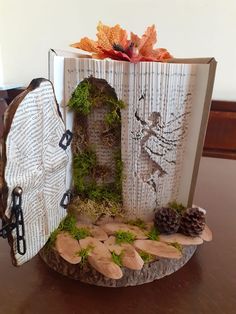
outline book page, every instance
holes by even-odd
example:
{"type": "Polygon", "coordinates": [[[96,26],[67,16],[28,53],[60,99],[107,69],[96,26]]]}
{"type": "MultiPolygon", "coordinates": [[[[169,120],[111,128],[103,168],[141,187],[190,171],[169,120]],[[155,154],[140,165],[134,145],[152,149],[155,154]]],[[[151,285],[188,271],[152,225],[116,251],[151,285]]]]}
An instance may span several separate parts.
{"type": "MultiPolygon", "coordinates": [[[[164,206],[175,200],[187,205],[192,178],[197,147],[202,118],[209,68],[209,64],[185,64],[142,62],[135,65],[127,62],[107,60],[100,60],[72,58],[65,58],[65,79],[64,86],[65,104],[69,101],[72,93],[78,84],[85,78],[92,76],[105,79],[115,90],[119,99],[123,100],[127,105],[122,112],[122,135],[121,142],[122,160],[124,164],[123,175],[123,202],[124,208],[130,216],[141,217],[150,217],[157,206],[164,206]]],[[[104,163],[109,162],[108,155],[104,152],[100,154],[100,162],[104,163]]]]}

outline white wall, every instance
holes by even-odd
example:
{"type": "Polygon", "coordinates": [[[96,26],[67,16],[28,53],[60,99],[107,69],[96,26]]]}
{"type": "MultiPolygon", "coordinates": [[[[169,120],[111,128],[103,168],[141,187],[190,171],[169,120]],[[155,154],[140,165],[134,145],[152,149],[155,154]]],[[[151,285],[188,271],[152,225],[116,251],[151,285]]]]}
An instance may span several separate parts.
{"type": "Polygon", "coordinates": [[[236,100],[236,41],[235,37],[236,25],[236,0],[200,0],[196,1],[186,0],[174,0],[170,1],[156,0],[82,0],[0,0],[0,47],[2,51],[2,56],[4,79],[4,83],[20,83],[27,84],[33,77],[47,76],[47,52],[50,47],[54,48],[67,49],[69,44],[77,41],[84,36],[95,37],[97,21],[112,25],[118,23],[128,30],[141,34],[148,25],[155,23],[157,27],[159,36],[159,45],[168,48],[175,57],[196,57],[213,56],[217,59],[218,64],[214,95],[214,99],[236,100]]]}

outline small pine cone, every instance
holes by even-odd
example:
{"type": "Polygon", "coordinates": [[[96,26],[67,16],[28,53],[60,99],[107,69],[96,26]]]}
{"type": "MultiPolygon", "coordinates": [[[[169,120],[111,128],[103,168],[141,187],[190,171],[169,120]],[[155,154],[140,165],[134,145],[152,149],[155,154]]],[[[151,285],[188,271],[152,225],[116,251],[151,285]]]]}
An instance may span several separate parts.
{"type": "Polygon", "coordinates": [[[176,233],[178,230],[180,225],[180,221],[181,217],[180,216],[174,209],[166,207],[162,207],[164,208],[159,208],[155,213],[154,223],[156,228],[157,228],[160,233],[164,233],[169,234],[176,233]]]}
{"type": "Polygon", "coordinates": [[[182,216],[180,224],[180,232],[188,236],[197,236],[202,233],[203,230],[205,226],[205,213],[197,208],[188,208],[182,216]]]}

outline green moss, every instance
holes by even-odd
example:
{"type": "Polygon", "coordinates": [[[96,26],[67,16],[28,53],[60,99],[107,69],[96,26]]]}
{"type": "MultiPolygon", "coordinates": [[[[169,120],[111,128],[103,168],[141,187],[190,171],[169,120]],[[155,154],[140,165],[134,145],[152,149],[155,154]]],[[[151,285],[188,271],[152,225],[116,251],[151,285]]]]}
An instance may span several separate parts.
{"type": "Polygon", "coordinates": [[[76,221],[77,223],[75,216],[71,215],[67,215],[61,222],[59,225],[58,230],[61,231],[66,231],[70,233],[76,228],[76,221]]]}
{"type": "Polygon", "coordinates": [[[172,243],[169,244],[174,247],[180,251],[182,254],[183,249],[182,245],[176,242],[172,243]]]}
{"type": "Polygon", "coordinates": [[[93,248],[94,247],[90,245],[86,248],[81,249],[79,252],[78,252],[75,254],[81,257],[80,266],[82,266],[82,267],[87,263],[88,257],[90,253],[93,248]]]}
{"type": "Polygon", "coordinates": [[[113,126],[119,123],[120,123],[121,119],[120,114],[116,111],[118,110],[114,110],[112,111],[107,113],[105,117],[105,121],[108,125],[113,126]]]}
{"type": "Polygon", "coordinates": [[[80,228],[76,227],[77,220],[76,220],[75,216],[71,215],[67,215],[63,221],[60,224],[58,228],[60,231],[64,231],[68,232],[71,236],[77,240],[83,239],[91,235],[90,231],[86,228],[80,228]]]}
{"type": "Polygon", "coordinates": [[[82,193],[87,190],[86,189],[86,177],[90,175],[92,173],[93,169],[96,165],[97,161],[95,152],[90,149],[87,149],[79,154],[74,156],[73,163],[73,171],[74,185],[78,193],[82,193]]]}
{"type": "Polygon", "coordinates": [[[110,110],[107,114],[105,118],[105,122],[109,125],[115,125],[120,124],[120,109],[124,108],[125,104],[122,100],[118,100],[115,96],[113,97],[102,88],[96,83],[96,79],[91,77],[84,80],[77,86],[72,95],[67,105],[72,109],[84,115],[88,115],[91,111],[92,107],[96,107],[104,105],[108,106],[110,110]]]}
{"type": "Polygon", "coordinates": [[[49,238],[46,244],[46,248],[50,249],[51,248],[55,246],[55,243],[58,235],[60,231],[61,230],[57,229],[55,230],[51,233],[49,238]]]}
{"type": "Polygon", "coordinates": [[[178,203],[175,201],[168,203],[168,206],[173,209],[174,209],[180,214],[182,214],[186,209],[186,208],[183,204],[179,203],[178,203]]]}
{"type": "MultiPolygon", "coordinates": [[[[103,207],[106,203],[110,210],[108,211],[116,213],[122,202],[122,172],[123,166],[121,158],[121,152],[120,147],[114,155],[115,170],[114,177],[114,182],[108,184],[106,183],[101,183],[104,177],[98,178],[99,169],[103,166],[97,164],[96,152],[90,148],[88,146],[88,143],[84,143],[83,150],[80,154],[75,155],[73,159],[73,175],[75,191],[80,197],[83,200],[89,199],[98,203],[97,209],[103,207]]],[[[104,118],[105,126],[108,135],[114,137],[114,143],[120,142],[120,137],[121,129],[120,125],[121,121],[121,115],[120,110],[125,107],[125,103],[117,98],[114,89],[109,86],[105,80],[102,80],[90,77],[81,82],[74,91],[68,105],[72,109],[86,117],[91,112],[92,108],[106,106],[108,111],[104,118]]],[[[86,125],[86,120],[81,119],[86,125]]]]}
{"type": "Polygon", "coordinates": [[[110,108],[111,108],[109,112],[107,113],[105,117],[105,121],[107,125],[112,126],[120,125],[121,123],[121,118],[120,109],[122,109],[126,107],[125,103],[121,100],[109,99],[108,102],[110,108]]]}
{"type": "Polygon", "coordinates": [[[113,251],[114,252],[111,252],[112,259],[114,263],[121,267],[123,265],[122,262],[122,252],[121,254],[117,254],[113,251]]]}
{"type": "Polygon", "coordinates": [[[116,243],[118,244],[125,243],[133,243],[136,238],[132,233],[128,231],[124,231],[120,230],[120,231],[115,232],[116,243]]]}
{"type": "Polygon", "coordinates": [[[75,228],[77,229],[76,232],[75,236],[74,237],[75,239],[80,240],[85,238],[89,236],[91,236],[91,234],[89,230],[86,228],[75,228]]]}
{"type": "Polygon", "coordinates": [[[145,262],[143,263],[147,263],[150,262],[154,260],[154,256],[144,251],[140,251],[142,252],[139,252],[139,254],[143,260],[145,262]]]}
{"type": "Polygon", "coordinates": [[[146,223],[142,220],[142,219],[138,218],[134,220],[130,220],[126,222],[127,224],[139,227],[141,229],[145,230],[147,227],[146,223]]]}
{"type": "Polygon", "coordinates": [[[85,80],[79,84],[74,91],[69,101],[68,106],[72,109],[84,115],[88,115],[90,113],[92,105],[91,99],[90,98],[91,86],[87,79],[85,80]]]}
{"type": "Polygon", "coordinates": [[[47,244],[50,247],[54,246],[57,236],[60,232],[68,232],[74,239],[78,240],[83,239],[91,235],[90,231],[86,228],[77,228],[76,225],[77,221],[74,215],[67,215],[61,222],[58,227],[57,229],[52,232],[48,241],[47,244]]]}
{"type": "Polygon", "coordinates": [[[147,234],[148,239],[156,241],[159,241],[159,234],[160,234],[158,230],[156,229],[158,228],[153,227],[152,228],[147,234]]]}
{"type": "Polygon", "coordinates": [[[101,185],[97,185],[95,181],[94,183],[90,184],[87,185],[86,188],[85,192],[86,196],[87,197],[92,200],[99,202],[104,201],[110,202],[117,203],[121,202],[121,194],[116,188],[116,187],[115,183],[105,184],[101,185]]]}
{"type": "Polygon", "coordinates": [[[115,183],[104,184],[98,185],[93,177],[93,172],[97,164],[97,160],[95,152],[90,149],[88,149],[83,152],[75,156],[74,155],[73,167],[73,171],[74,185],[77,193],[84,198],[88,198],[95,201],[99,202],[104,201],[120,203],[121,202],[122,184],[122,173],[123,165],[121,159],[120,151],[114,155],[115,163],[115,183]]]}
{"type": "Polygon", "coordinates": [[[122,190],[123,172],[123,164],[121,156],[121,150],[119,150],[114,154],[115,166],[115,183],[116,193],[121,195],[122,194],[122,190]]]}

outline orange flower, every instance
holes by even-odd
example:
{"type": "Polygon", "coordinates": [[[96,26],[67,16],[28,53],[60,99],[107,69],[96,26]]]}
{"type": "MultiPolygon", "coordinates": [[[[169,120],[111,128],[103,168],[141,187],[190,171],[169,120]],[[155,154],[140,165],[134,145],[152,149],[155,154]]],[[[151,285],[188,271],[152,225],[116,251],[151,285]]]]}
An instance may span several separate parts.
{"type": "Polygon", "coordinates": [[[86,37],[81,39],[80,42],[70,45],[73,47],[92,53],[92,57],[99,59],[110,58],[116,60],[121,60],[128,61],[134,63],[142,61],[159,61],[163,62],[173,57],[170,54],[166,49],[162,48],[158,48],[154,49],[154,46],[157,41],[157,36],[155,26],[153,25],[147,28],[146,32],[140,37],[132,32],[129,40],[126,30],[122,29],[118,24],[112,27],[107,26],[99,22],[97,29],[97,41],[92,40],[86,37]]]}

